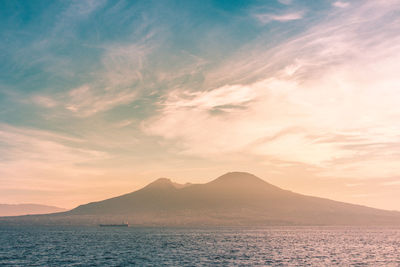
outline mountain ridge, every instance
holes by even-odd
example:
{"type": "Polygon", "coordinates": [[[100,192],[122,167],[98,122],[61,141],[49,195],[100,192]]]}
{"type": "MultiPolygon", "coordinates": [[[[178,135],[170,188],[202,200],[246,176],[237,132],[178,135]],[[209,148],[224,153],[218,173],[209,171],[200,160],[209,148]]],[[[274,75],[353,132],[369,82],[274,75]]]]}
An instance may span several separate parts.
{"type": "MultiPolygon", "coordinates": [[[[305,225],[400,225],[400,212],[382,210],[321,198],[303,195],[279,188],[249,173],[239,172],[229,172],[205,184],[188,184],[184,186],[177,184],[166,178],[161,178],[136,191],[104,200],[81,205],[67,212],[49,215],[34,218],[38,221],[48,223],[82,224],[113,223],[129,220],[131,224],[147,226],[155,225],[162,226],[205,226],[209,225],[220,226],[305,225]]],[[[19,220],[32,221],[32,217],[27,217],[19,220]]]]}
{"type": "Polygon", "coordinates": [[[53,206],[38,204],[31,203],[11,204],[6,204],[2,203],[1,205],[0,203],[0,216],[18,216],[32,214],[47,214],[51,213],[67,211],[67,209],[62,208],[53,206]]]}

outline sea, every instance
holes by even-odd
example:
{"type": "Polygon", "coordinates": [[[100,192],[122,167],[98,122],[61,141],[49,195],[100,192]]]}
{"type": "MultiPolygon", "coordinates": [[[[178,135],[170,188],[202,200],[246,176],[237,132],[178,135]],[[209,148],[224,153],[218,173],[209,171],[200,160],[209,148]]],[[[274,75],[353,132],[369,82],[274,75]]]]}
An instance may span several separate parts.
{"type": "Polygon", "coordinates": [[[253,228],[238,227],[232,228],[193,228],[127,227],[115,228],[111,227],[43,226],[39,227],[15,226],[0,226],[0,266],[400,266],[400,228],[356,227],[275,227],[253,228]]]}

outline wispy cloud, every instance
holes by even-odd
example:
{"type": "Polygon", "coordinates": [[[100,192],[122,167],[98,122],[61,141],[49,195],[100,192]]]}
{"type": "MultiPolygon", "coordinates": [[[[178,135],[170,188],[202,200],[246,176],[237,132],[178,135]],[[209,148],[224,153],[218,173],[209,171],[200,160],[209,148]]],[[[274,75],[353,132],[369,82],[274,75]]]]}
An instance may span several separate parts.
{"type": "Polygon", "coordinates": [[[182,153],[201,155],[207,157],[231,153],[240,153],[269,156],[277,159],[304,163],[322,167],[328,173],[338,176],[356,175],[366,177],[381,175],[388,176],[400,171],[396,164],[400,157],[392,143],[397,143],[399,129],[392,121],[400,116],[395,95],[400,84],[397,72],[400,60],[400,43],[398,19],[386,15],[393,12],[393,6],[385,2],[368,1],[356,8],[343,9],[342,13],[326,18],[324,22],[312,28],[283,44],[263,50],[262,45],[247,46],[234,57],[205,78],[210,85],[231,83],[231,85],[214,86],[202,92],[192,93],[173,91],[160,106],[160,114],[144,123],[142,128],[149,134],[158,135],[179,143],[182,153]],[[355,137],[326,142],[311,136],[351,136],[355,137]],[[365,145],[369,143],[379,143],[384,140],[392,144],[384,149],[365,145]],[[281,135],[277,134],[292,128],[300,129],[281,135]],[[363,167],[367,163],[373,167],[366,172],[363,167]],[[351,157],[351,162],[339,161],[351,157]],[[266,140],[263,144],[258,140],[266,140]]]}
{"type": "Polygon", "coordinates": [[[272,21],[285,22],[302,19],[305,13],[302,11],[298,11],[296,12],[287,13],[281,14],[269,14],[271,13],[263,14],[256,14],[255,16],[262,24],[266,24],[272,21]]]}
{"type": "MultiPolygon", "coordinates": [[[[75,1],[63,3],[58,2],[52,7],[57,15],[54,22],[44,26],[39,26],[44,29],[40,34],[36,34],[34,38],[29,35],[25,45],[17,48],[7,47],[11,52],[12,62],[11,66],[19,66],[20,71],[10,72],[18,78],[12,85],[23,91],[31,87],[38,92],[31,96],[23,95],[24,101],[44,108],[57,108],[58,112],[63,106],[72,116],[85,117],[109,110],[117,106],[130,103],[136,99],[139,91],[143,88],[142,83],[143,79],[142,72],[145,67],[147,56],[153,51],[154,45],[152,41],[155,29],[147,29],[149,19],[138,20],[134,27],[126,25],[130,36],[118,39],[108,40],[110,33],[101,28],[103,41],[97,41],[100,37],[99,29],[90,24],[91,19],[98,11],[104,16],[109,16],[114,12],[119,12],[125,21],[132,20],[132,14],[129,10],[121,12],[122,4],[111,5],[113,9],[100,10],[108,1],[75,1]],[[88,26],[93,28],[82,38],[80,30],[88,26]],[[35,76],[24,77],[24,73],[29,73],[34,68],[35,76]],[[37,81],[48,79],[48,77],[52,77],[48,83],[41,83],[37,81]],[[40,94],[41,89],[47,93],[40,94]],[[27,83],[22,85],[17,83],[27,83]]],[[[41,18],[45,20],[53,17],[46,14],[41,18]]],[[[14,100],[21,102],[21,95],[14,100]]],[[[108,25],[114,25],[116,21],[110,21],[108,25]]]]}
{"type": "Polygon", "coordinates": [[[289,5],[292,4],[293,0],[278,0],[278,2],[285,5],[289,5]]]}
{"type": "Polygon", "coordinates": [[[67,103],[65,107],[76,115],[85,117],[90,116],[99,112],[108,110],[116,106],[130,103],[136,99],[142,87],[142,73],[147,56],[152,50],[152,45],[145,42],[152,36],[148,35],[144,39],[137,42],[125,45],[117,44],[106,46],[104,54],[101,60],[102,65],[102,69],[93,75],[94,78],[90,84],[84,84],[77,88],[71,89],[67,96],[67,103]]]}
{"type": "Polygon", "coordinates": [[[142,40],[126,45],[116,44],[105,47],[105,52],[101,60],[103,68],[97,73],[93,74],[94,78],[90,84],[85,84],[77,88],[72,89],[69,93],[69,99],[66,108],[74,113],[78,116],[89,116],[101,111],[107,110],[119,105],[130,103],[137,97],[141,87],[142,78],[142,73],[147,55],[152,51],[152,45],[145,42],[152,36],[147,36],[142,40]]]}
{"type": "Polygon", "coordinates": [[[341,8],[345,8],[350,6],[350,3],[349,2],[335,1],[337,2],[333,2],[332,5],[335,7],[341,8]]]}
{"type": "Polygon", "coordinates": [[[394,181],[390,181],[382,183],[382,185],[387,186],[400,186],[400,180],[396,180],[394,181]]]}
{"type": "MultiPolygon", "coordinates": [[[[0,178],[0,188],[2,192],[2,202],[8,197],[10,200],[18,195],[9,192],[25,192],[23,198],[29,201],[30,193],[41,192],[59,192],[65,193],[75,188],[79,185],[84,187],[88,186],[85,181],[98,178],[102,176],[102,170],[92,167],[96,162],[110,158],[108,154],[102,151],[83,147],[85,140],[78,138],[42,130],[36,130],[27,128],[15,127],[4,124],[0,124],[0,178]]],[[[35,196],[41,203],[48,197],[48,193],[35,196]]],[[[60,199],[47,200],[47,203],[57,203],[60,199]]],[[[71,198],[71,203],[66,205],[70,206],[75,201],[71,198]]]]}
{"type": "Polygon", "coordinates": [[[70,90],[69,96],[70,96],[68,104],[65,105],[66,109],[71,111],[77,116],[83,117],[90,116],[99,112],[108,110],[116,106],[129,103],[133,101],[137,95],[137,92],[132,88],[126,88],[123,90],[119,90],[107,91],[102,88],[101,89],[87,85],[83,85],[83,86],[70,90]]]}
{"type": "Polygon", "coordinates": [[[55,100],[51,97],[45,96],[37,95],[33,97],[32,100],[34,103],[40,106],[48,108],[52,108],[58,105],[57,101],[55,100]]]}
{"type": "Polygon", "coordinates": [[[33,161],[42,165],[55,166],[61,164],[78,164],[106,157],[105,153],[99,151],[81,148],[79,148],[83,141],[83,140],[76,138],[45,131],[13,127],[8,125],[2,124],[0,126],[1,146],[3,162],[6,161],[24,162],[33,161]]]}
{"type": "Polygon", "coordinates": [[[77,24],[82,21],[86,19],[99,8],[107,2],[104,0],[95,1],[91,0],[86,1],[76,1],[70,2],[68,6],[65,9],[60,15],[54,25],[52,32],[53,37],[62,33],[67,36],[71,36],[75,30],[77,24]]]}

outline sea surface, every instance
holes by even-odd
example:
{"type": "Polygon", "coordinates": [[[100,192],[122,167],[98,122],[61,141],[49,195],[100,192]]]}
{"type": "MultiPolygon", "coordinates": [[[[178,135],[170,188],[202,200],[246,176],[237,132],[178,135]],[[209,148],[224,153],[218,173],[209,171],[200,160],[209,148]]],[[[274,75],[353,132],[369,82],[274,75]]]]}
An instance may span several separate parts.
{"type": "Polygon", "coordinates": [[[12,227],[0,226],[0,266],[307,266],[400,266],[400,228],[366,228],[344,227],[278,227],[256,228],[146,228],[128,227],[124,228],[94,227],[12,227]]]}

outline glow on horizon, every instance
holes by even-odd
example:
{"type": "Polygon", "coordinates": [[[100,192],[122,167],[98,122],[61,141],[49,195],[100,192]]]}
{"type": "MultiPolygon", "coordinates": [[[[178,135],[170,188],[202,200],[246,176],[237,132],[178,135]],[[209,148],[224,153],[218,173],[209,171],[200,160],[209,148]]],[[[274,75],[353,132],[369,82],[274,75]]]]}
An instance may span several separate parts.
{"type": "Polygon", "coordinates": [[[159,177],[169,177],[178,182],[207,182],[228,171],[248,171],[278,186],[298,192],[381,208],[400,210],[400,137],[400,93],[400,1],[322,1],[315,3],[299,0],[281,1],[241,1],[161,2],[141,1],[134,3],[120,1],[24,2],[14,1],[0,4],[2,61],[0,83],[0,203],[38,203],[70,208],[80,204],[136,190],[159,177]]]}

